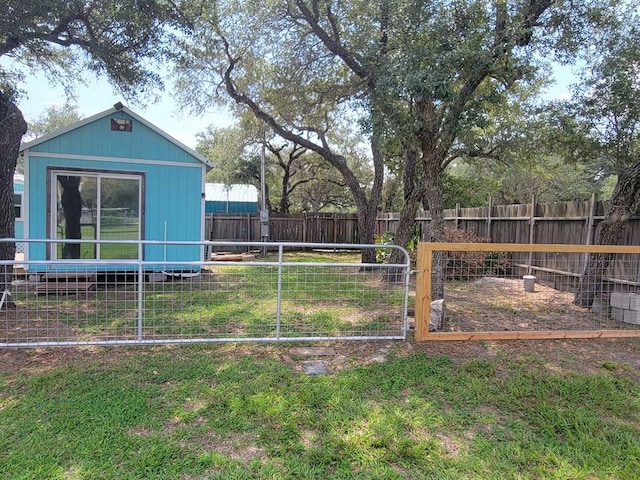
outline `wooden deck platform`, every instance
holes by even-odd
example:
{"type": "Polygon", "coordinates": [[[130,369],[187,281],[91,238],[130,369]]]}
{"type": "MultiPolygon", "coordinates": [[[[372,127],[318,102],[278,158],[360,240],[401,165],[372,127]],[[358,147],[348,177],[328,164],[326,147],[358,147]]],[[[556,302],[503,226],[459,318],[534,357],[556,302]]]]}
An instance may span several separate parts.
{"type": "Polygon", "coordinates": [[[70,295],[84,293],[88,293],[95,290],[97,285],[95,273],[89,272],[74,272],[72,273],[62,272],[44,274],[37,285],[35,291],[35,295],[46,294],[66,294],[70,295]]]}

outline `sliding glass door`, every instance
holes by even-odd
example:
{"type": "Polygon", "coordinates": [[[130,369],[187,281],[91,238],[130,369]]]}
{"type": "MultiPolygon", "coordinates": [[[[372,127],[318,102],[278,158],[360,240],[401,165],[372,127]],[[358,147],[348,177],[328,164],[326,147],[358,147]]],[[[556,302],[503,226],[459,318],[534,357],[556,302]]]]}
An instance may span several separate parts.
{"type": "Polygon", "coordinates": [[[134,259],[138,257],[138,248],[136,243],[121,245],[107,242],[111,240],[140,240],[142,233],[142,197],[143,175],[117,174],[104,172],[66,171],[52,171],[50,179],[51,191],[51,238],[68,240],[81,239],[101,240],[95,244],[72,243],[56,244],[52,250],[51,258],[56,259],[134,259]]]}

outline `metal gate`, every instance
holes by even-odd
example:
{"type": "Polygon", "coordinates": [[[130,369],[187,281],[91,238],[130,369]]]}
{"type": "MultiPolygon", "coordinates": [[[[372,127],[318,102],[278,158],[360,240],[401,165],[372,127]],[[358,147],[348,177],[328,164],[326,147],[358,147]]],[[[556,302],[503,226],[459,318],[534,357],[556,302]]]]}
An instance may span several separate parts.
{"type": "MultiPolygon", "coordinates": [[[[410,263],[408,253],[397,246],[293,243],[109,241],[110,247],[135,243],[138,247],[138,260],[67,260],[49,261],[21,260],[0,263],[14,266],[14,279],[4,292],[0,304],[0,347],[21,347],[185,343],[406,339],[407,309],[410,263]],[[378,254],[400,249],[404,260],[397,264],[361,263],[360,255],[363,249],[375,249],[378,254]],[[193,262],[179,257],[182,250],[193,252],[197,246],[207,259],[193,262]],[[161,261],[144,261],[150,248],[165,252],[161,261]]],[[[20,240],[27,244],[27,252],[64,242],[59,240],[20,240]]],[[[73,243],[95,243],[87,240],[74,240],[73,243]]]]}

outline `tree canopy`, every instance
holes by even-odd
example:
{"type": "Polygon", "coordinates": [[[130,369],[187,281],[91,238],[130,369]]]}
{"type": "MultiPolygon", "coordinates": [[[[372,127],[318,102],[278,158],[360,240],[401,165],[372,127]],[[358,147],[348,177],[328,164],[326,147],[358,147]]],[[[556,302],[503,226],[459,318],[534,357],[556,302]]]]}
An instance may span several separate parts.
{"type": "MultiPolygon", "coordinates": [[[[15,102],[19,95],[24,95],[21,86],[25,71],[43,71],[50,81],[60,83],[71,92],[87,71],[105,77],[127,98],[148,94],[162,83],[160,77],[154,69],[155,64],[165,57],[173,44],[172,40],[184,25],[185,18],[174,3],[160,0],[84,0],[70,2],[65,0],[38,0],[27,2],[20,0],[8,0],[3,3],[3,13],[0,17],[0,130],[0,238],[13,238],[15,234],[12,183],[20,142],[27,129],[23,116],[15,102]]],[[[15,244],[3,243],[0,247],[0,260],[14,260],[15,244]]],[[[3,268],[0,289],[10,281],[11,267],[3,268]]]]}

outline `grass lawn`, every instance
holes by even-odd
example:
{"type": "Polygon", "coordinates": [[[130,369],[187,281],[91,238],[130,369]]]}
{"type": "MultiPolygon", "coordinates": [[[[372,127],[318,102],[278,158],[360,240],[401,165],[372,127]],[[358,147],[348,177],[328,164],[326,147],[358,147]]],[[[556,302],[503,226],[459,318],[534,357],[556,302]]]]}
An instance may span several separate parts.
{"type": "Polygon", "coordinates": [[[329,374],[309,377],[300,370],[303,359],[292,354],[292,345],[245,345],[27,350],[0,350],[0,479],[332,479],[640,479],[640,343],[637,339],[615,340],[466,343],[361,342],[328,344],[337,354],[326,358],[329,374]]]}

